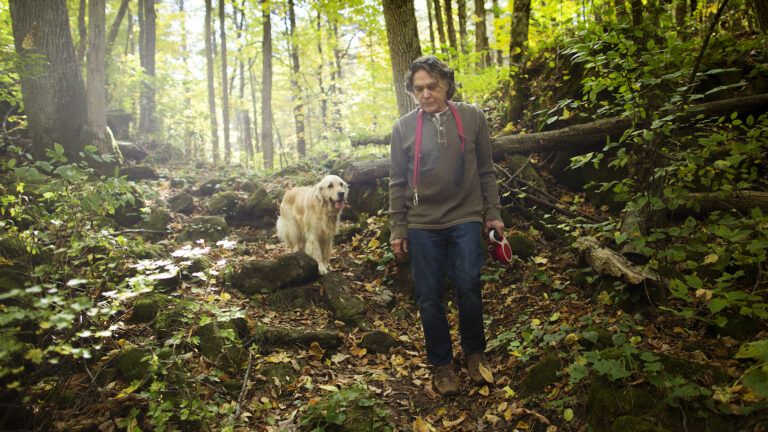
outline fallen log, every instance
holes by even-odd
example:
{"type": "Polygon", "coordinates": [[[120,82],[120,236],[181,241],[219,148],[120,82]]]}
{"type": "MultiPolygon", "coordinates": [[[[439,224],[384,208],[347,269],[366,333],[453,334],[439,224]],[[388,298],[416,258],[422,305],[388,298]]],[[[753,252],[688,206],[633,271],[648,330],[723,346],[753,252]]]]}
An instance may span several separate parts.
{"type": "Polygon", "coordinates": [[[387,135],[369,136],[349,136],[350,142],[353,148],[354,147],[370,145],[389,145],[391,140],[391,134],[385,134],[387,135]]]}
{"type": "Polygon", "coordinates": [[[628,260],[618,253],[610,249],[601,246],[595,238],[591,237],[581,237],[570,245],[597,273],[610,276],[624,281],[632,285],[640,285],[646,283],[650,283],[656,286],[662,286],[666,285],[661,278],[647,270],[632,264],[628,260]]]}
{"type": "MultiPolygon", "coordinates": [[[[500,136],[492,140],[493,148],[493,156],[495,160],[502,159],[506,153],[519,153],[528,154],[565,150],[572,151],[581,150],[585,153],[593,149],[601,148],[607,140],[616,141],[633,125],[632,119],[615,117],[584,124],[576,125],[556,130],[526,134],[500,136]]],[[[741,115],[764,113],[768,108],[768,94],[729,99],[712,102],[692,107],[679,115],[675,122],[679,124],[692,120],[701,115],[707,118],[725,116],[737,111],[741,115]]]]}
{"type": "MultiPolygon", "coordinates": [[[[602,148],[608,139],[616,142],[632,124],[632,120],[625,118],[608,118],[589,123],[567,127],[557,130],[524,134],[500,136],[492,139],[493,159],[497,161],[502,160],[508,154],[529,154],[563,150],[587,152],[594,149],[602,148]]],[[[768,111],[768,94],[722,100],[690,107],[685,113],[681,113],[674,121],[679,124],[691,121],[702,115],[707,118],[725,116],[737,111],[740,115],[759,114],[768,111]]],[[[389,175],[389,157],[376,160],[354,163],[348,168],[343,177],[350,183],[369,182],[389,175]]]]}
{"type": "Polygon", "coordinates": [[[736,191],[729,195],[725,196],[721,193],[713,192],[708,192],[690,193],[688,197],[693,206],[689,210],[706,213],[718,210],[735,210],[743,213],[747,213],[754,208],[758,208],[766,214],[768,211],[768,192],[743,190],[745,191],[736,191]]]}

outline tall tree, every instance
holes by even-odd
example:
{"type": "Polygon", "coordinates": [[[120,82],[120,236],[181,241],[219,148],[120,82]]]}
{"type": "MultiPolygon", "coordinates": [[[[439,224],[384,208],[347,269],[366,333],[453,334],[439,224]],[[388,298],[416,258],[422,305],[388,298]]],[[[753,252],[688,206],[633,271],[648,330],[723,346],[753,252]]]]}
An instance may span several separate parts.
{"type": "Polygon", "coordinates": [[[399,115],[404,115],[416,107],[415,103],[406,90],[404,78],[409,68],[411,62],[422,55],[418,34],[413,0],[383,0],[383,9],[394,83],[399,115]]]}
{"type": "Polygon", "coordinates": [[[274,165],[274,154],[272,118],[272,45],[270,2],[267,0],[260,0],[263,16],[262,57],[262,117],[261,140],[263,148],[264,167],[268,170],[272,169],[274,165]]]}
{"type": "Polygon", "coordinates": [[[466,6],[466,0],[457,0],[457,9],[459,25],[459,40],[461,51],[462,53],[466,54],[467,50],[467,30],[466,23],[467,19],[466,6]]]}
{"type": "Polygon", "coordinates": [[[239,98],[237,106],[237,116],[240,132],[240,147],[245,151],[246,166],[250,166],[254,155],[250,116],[245,97],[245,86],[246,82],[245,75],[245,61],[243,60],[242,43],[243,37],[246,27],[245,0],[242,1],[239,8],[233,3],[235,22],[238,33],[237,37],[240,50],[238,57],[239,75],[239,98]],[[238,9],[240,13],[240,22],[236,20],[238,9]]]}
{"type": "Polygon", "coordinates": [[[526,75],[526,62],[531,0],[515,0],[513,6],[512,27],[512,31],[510,43],[510,88],[511,92],[510,101],[506,115],[507,121],[519,121],[521,117],[527,97],[527,86],[525,85],[526,75]]]}
{"type": "Polygon", "coordinates": [[[306,153],[305,123],[304,112],[303,88],[300,84],[299,77],[301,71],[297,40],[295,32],[296,22],[294,7],[294,0],[288,0],[289,10],[290,40],[292,68],[291,81],[291,86],[293,91],[294,103],[294,116],[296,136],[296,146],[299,156],[304,157],[306,153]]]}
{"type": "Polygon", "coordinates": [[[322,129],[324,132],[327,128],[328,102],[328,92],[325,86],[324,79],[324,69],[325,61],[322,40],[322,24],[321,9],[318,5],[317,10],[316,33],[317,31],[317,47],[319,59],[317,77],[320,94],[320,105],[322,129]]]}
{"type": "MultiPolygon", "coordinates": [[[[498,3],[498,0],[492,0],[492,8],[494,20],[494,34],[498,36],[501,34],[500,25],[501,9],[498,3]]],[[[503,53],[501,49],[497,49],[495,53],[496,55],[496,64],[501,65],[503,64],[503,53]]],[[[498,41],[498,38],[493,40],[498,41]]]]}
{"type": "Polygon", "coordinates": [[[139,131],[142,136],[149,139],[154,139],[158,128],[156,116],[155,58],[156,50],[156,25],[155,0],[140,0],[141,10],[141,23],[139,41],[140,63],[144,73],[141,86],[139,131]]]}
{"type": "Polygon", "coordinates": [[[226,40],[225,0],[219,0],[219,22],[220,32],[221,54],[221,66],[222,110],[222,115],[224,134],[224,161],[227,166],[230,163],[231,157],[229,116],[229,102],[228,81],[227,49],[226,40]]]}
{"type": "Polygon", "coordinates": [[[20,57],[30,59],[38,57],[44,60],[37,65],[41,70],[35,73],[21,73],[22,96],[27,117],[29,134],[32,142],[32,153],[39,158],[45,158],[47,150],[52,149],[55,143],[62,145],[66,156],[72,160],[80,160],[79,154],[87,143],[84,133],[87,129],[87,112],[85,90],[70,30],[65,0],[9,0],[9,6],[15,50],[20,57]]]}
{"type": "Polygon", "coordinates": [[[87,33],[86,15],[87,11],[87,0],[79,0],[78,17],[78,29],[79,39],[77,47],[77,59],[80,64],[82,64],[84,60],[88,42],[87,33]]]}
{"type": "Polygon", "coordinates": [[[107,136],[106,107],[106,80],[105,63],[106,45],[105,0],[90,0],[88,8],[88,33],[89,37],[87,55],[87,73],[86,88],[88,120],[91,131],[94,135],[94,140],[97,147],[102,154],[112,153],[111,142],[107,136]]]}
{"type": "Polygon", "coordinates": [[[111,52],[111,50],[117,37],[119,29],[128,9],[129,4],[131,0],[121,0],[121,3],[114,19],[111,25],[107,38],[107,52],[111,52]]]}
{"type": "Polygon", "coordinates": [[[134,32],[133,30],[134,18],[130,6],[129,7],[127,13],[127,21],[128,21],[126,33],[126,41],[125,48],[124,52],[126,55],[134,53],[134,45],[133,36],[134,32]]]}
{"type": "Polygon", "coordinates": [[[454,52],[458,52],[459,48],[457,43],[457,39],[453,19],[452,0],[444,0],[445,8],[445,17],[447,33],[449,43],[454,52]]]}
{"type": "Polygon", "coordinates": [[[258,103],[256,95],[256,81],[253,69],[256,59],[254,58],[249,60],[249,65],[248,69],[249,75],[249,85],[251,97],[251,101],[253,112],[253,126],[254,150],[256,153],[261,152],[259,127],[258,126],[259,111],[258,110],[258,103]]]}
{"type": "Polygon", "coordinates": [[[475,12],[475,51],[480,54],[478,62],[478,67],[486,67],[490,65],[490,60],[489,43],[486,26],[486,21],[485,0],[474,0],[475,12]]]}
{"type": "Polygon", "coordinates": [[[768,33],[768,0],[752,0],[753,6],[757,19],[760,29],[764,33],[768,33]]]}
{"type": "Polygon", "coordinates": [[[218,165],[219,161],[219,152],[218,125],[216,111],[215,84],[213,46],[212,33],[212,0],[205,0],[205,28],[204,32],[205,42],[205,49],[208,90],[209,120],[210,124],[212,148],[212,161],[214,165],[218,165]]]}
{"type": "MultiPolygon", "coordinates": [[[[331,68],[330,80],[331,80],[328,91],[331,104],[331,129],[336,132],[341,132],[342,128],[341,123],[341,102],[343,90],[341,84],[343,80],[342,58],[346,55],[346,51],[342,52],[340,44],[341,42],[339,35],[338,17],[334,16],[333,20],[329,24],[333,37],[334,42],[333,51],[333,60],[331,68]]],[[[349,39],[351,44],[353,39],[349,39]]]]}
{"type": "Polygon", "coordinates": [[[431,50],[432,54],[436,53],[435,37],[435,33],[432,2],[431,0],[426,0],[428,14],[429,34],[431,50]]]}
{"type": "MultiPolygon", "coordinates": [[[[445,32],[443,20],[442,15],[442,10],[440,0],[433,0],[433,5],[435,17],[436,24],[441,48],[441,50],[445,55],[447,52],[447,48],[445,32]]],[[[431,0],[427,0],[428,3],[431,0]]]]}

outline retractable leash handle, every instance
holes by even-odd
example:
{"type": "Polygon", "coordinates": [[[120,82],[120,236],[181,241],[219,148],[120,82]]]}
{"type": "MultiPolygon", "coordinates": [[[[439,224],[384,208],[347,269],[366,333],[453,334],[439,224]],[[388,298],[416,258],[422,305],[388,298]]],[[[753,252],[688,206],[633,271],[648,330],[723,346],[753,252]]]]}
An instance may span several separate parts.
{"type": "Polygon", "coordinates": [[[512,260],[512,250],[511,246],[505,237],[495,229],[491,229],[488,233],[489,242],[489,250],[493,258],[501,264],[506,265],[510,264],[512,260]]]}

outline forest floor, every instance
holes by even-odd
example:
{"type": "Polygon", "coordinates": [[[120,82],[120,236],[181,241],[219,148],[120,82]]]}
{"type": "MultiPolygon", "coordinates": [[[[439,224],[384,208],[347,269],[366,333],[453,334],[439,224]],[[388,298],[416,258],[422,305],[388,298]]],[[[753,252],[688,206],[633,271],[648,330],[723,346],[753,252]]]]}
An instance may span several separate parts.
{"type": "MultiPolygon", "coordinates": [[[[629,312],[619,307],[611,281],[583,277],[585,267],[562,241],[549,241],[522,219],[514,219],[510,231],[522,233],[536,241],[535,256],[525,261],[517,259],[507,268],[489,260],[483,270],[487,351],[495,379],[494,385],[473,386],[462,363],[457,331],[458,315],[454,302],[449,299],[448,308],[454,344],[455,365],[462,383],[460,395],[443,399],[432,390],[430,369],[426,363],[422,331],[412,294],[393,285],[398,269],[380,238],[386,223],[385,216],[373,216],[359,225],[356,236],[338,242],[333,253],[332,272],[343,281],[344,289],[366,303],[364,322],[352,328],[336,319],[321,299],[305,308],[278,308],[266,295],[247,296],[223,283],[209,291],[184,282],[175,295],[202,303],[215,301],[221,309],[243,309],[250,328],[263,324],[340,331],[344,343],[336,350],[325,350],[317,345],[259,351],[252,348],[247,367],[244,363],[239,376],[218,371],[213,364],[195,351],[185,357],[201,383],[198,398],[209,401],[214,421],[213,429],[273,431],[316,430],[379,430],[370,426],[355,429],[348,425],[358,401],[347,390],[361,383],[382,415],[379,420],[400,431],[554,431],[611,430],[598,426],[615,414],[590,401],[590,382],[599,382],[596,377],[575,383],[568,367],[575,363],[584,364],[583,355],[598,342],[587,334],[594,328],[602,328],[617,347],[628,341],[644,350],[685,359],[724,370],[736,381],[739,371],[731,357],[740,344],[732,338],[711,336],[703,326],[690,326],[690,321],[659,313],[642,288],[633,288],[635,296],[644,299],[629,312]],[[400,343],[388,353],[372,354],[359,345],[365,333],[382,329],[400,343]],[[261,373],[267,365],[286,364],[294,375],[284,381],[267,378],[261,373]],[[377,300],[384,289],[392,292],[395,301],[387,306],[377,300]],[[305,421],[312,407],[325,407],[313,413],[315,423],[305,421]],[[225,381],[234,382],[235,391],[223,389],[225,381]],[[343,428],[334,429],[334,422],[346,424],[343,428]],[[200,377],[215,375],[213,380],[200,377]]],[[[113,419],[126,416],[129,407],[146,407],[147,400],[125,392],[130,383],[118,381],[92,392],[68,409],[58,412],[55,424],[59,430],[83,430],[87,424],[102,431],[123,429],[113,419]]],[[[217,249],[211,257],[235,267],[244,259],[273,259],[290,251],[277,240],[273,229],[238,228],[229,237],[239,245],[233,249],[217,249]]],[[[128,324],[120,337],[136,344],[147,335],[146,324],[128,324]]],[[[93,384],[75,379],[67,384],[84,395],[93,384]]],[[[264,187],[274,193],[289,186],[282,178],[264,187]]],[[[306,286],[322,298],[322,277],[306,286]]],[[[160,197],[176,192],[165,182],[157,182],[160,197]]],[[[185,221],[175,219],[170,227],[177,232],[185,221]]],[[[625,388],[647,384],[641,379],[624,384],[625,388]]],[[[139,417],[131,424],[146,431],[139,417]]],[[[748,430],[761,431],[759,422],[748,430]]]]}

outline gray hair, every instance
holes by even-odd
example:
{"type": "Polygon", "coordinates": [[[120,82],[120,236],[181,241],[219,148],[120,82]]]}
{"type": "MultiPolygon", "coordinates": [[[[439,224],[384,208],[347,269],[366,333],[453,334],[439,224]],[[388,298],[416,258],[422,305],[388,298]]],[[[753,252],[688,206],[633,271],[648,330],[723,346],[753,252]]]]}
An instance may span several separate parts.
{"type": "Polygon", "coordinates": [[[447,99],[451,99],[454,95],[456,91],[456,86],[454,78],[454,70],[441,61],[436,57],[432,55],[428,55],[417,58],[410,64],[409,69],[405,76],[405,82],[406,88],[409,92],[413,92],[413,75],[420,70],[424,70],[431,75],[446,81],[448,85],[447,95],[447,99]]]}

